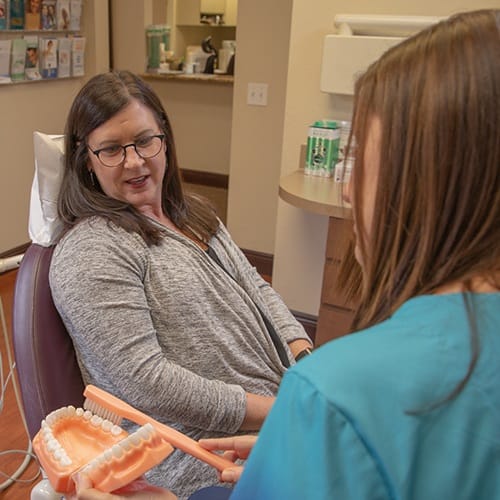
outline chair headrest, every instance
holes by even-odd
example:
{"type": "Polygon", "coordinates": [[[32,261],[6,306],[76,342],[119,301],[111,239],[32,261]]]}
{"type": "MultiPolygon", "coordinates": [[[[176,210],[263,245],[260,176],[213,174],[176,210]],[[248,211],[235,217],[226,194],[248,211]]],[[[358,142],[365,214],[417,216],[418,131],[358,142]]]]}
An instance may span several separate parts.
{"type": "Polygon", "coordinates": [[[64,135],[50,135],[35,131],[34,139],[35,172],[31,192],[29,216],[29,234],[32,242],[47,247],[56,243],[62,229],[62,223],[57,214],[57,201],[60,189],[64,168],[64,135]]]}

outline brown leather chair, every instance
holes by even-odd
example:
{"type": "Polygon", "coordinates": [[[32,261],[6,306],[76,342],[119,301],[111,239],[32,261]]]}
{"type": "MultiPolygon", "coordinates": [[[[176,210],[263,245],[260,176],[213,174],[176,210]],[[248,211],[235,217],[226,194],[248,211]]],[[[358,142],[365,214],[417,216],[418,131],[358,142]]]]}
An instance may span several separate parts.
{"type": "Polygon", "coordinates": [[[53,247],[45,247],[32,243],[25,254],[18,270],[13,301],[13,344],[17,371],[28,428],[31,438],[38,432],[42,421],[50,411],[72,404],[76,407],[81,407],[84,399],[83,395],[84,385],[72,342],[54,305],[49,285],[48,275],[53,247]]]}

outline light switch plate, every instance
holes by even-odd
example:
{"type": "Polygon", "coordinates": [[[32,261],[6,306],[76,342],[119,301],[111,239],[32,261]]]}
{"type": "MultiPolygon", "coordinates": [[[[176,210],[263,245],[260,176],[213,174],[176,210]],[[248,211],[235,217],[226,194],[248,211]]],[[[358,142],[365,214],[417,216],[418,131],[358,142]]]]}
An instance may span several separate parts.
{"type": "Polygon", "coordinates": [[[267,106],[268,83],[248,83],[247,104],[250,105],[263,106],[267,106]]]}

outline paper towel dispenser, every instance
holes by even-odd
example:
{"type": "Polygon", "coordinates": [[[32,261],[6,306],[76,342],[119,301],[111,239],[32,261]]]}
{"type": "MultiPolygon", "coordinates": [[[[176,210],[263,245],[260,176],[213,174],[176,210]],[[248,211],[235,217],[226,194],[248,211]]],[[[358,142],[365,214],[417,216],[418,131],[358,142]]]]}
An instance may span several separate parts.
{"type": "Polygon", "coordinates": [[[334,17],[337,34],[327,35],[324,40],[322,62],[320,88],[324,92],[349,95],[353,95],[355,78],[389,48],[398,43],[408,36],[442,19],[441,17],[418,16],[391,16],[369,15],[354,15],[342,14],[334,17]]]}

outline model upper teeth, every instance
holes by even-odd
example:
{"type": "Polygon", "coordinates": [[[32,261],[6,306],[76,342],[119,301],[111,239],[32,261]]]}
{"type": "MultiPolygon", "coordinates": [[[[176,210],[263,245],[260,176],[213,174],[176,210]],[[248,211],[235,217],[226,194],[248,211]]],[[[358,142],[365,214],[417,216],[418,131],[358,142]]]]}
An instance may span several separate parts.
{"type": "Polygon", "coordinates": [[[136,431],[128,435],[121,427],[106,419],[94,414],[89,410],[69,406],[57,410],[51,413],[41,423],[41,435],[46,449],[61,468],[72,466],[71,450],[65,450],[63,445],[58,438],[59,434],[64,434],[69,426],[74,425],[70,420],[79,421],[90,428],[99,429],[104,433],[108,433],[117,439],[122,433],[124,438],[116,442],[86,464],[83,468],[89,473],[102,467],[114,460],[120,460],[134,449],[139,449],[143,444],[152,443],[156,435],[154,428],[150,423],[141,427],[136,431]]]}
{"type": "Polygon", "coordinates": [[[76,409],[72,406],[67,406],[51,412],[42,422],[41,427],[41,434],[46,448],[51,454],[54,459],[63,467],[67,467],[71,465],[72,461],[69,455],[57,437],[65,421],[72,419],[76,419],[85,422],[95,428],[100,428],[103,432],[108,433],[116,437],[123,433],[124,437],[126,433],[122,428],[108,420],[104,419],[88,410],[83,410],[81,407],[76,409]]]}

